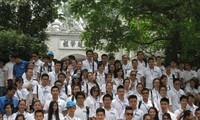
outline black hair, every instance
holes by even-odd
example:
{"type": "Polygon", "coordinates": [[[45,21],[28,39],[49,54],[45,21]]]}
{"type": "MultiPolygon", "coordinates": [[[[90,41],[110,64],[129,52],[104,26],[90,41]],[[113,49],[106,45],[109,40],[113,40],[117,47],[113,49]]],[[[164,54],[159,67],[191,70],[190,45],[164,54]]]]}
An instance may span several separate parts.
{"type": "Polygon", "coordinates": [[[196,109],[195,112],[200,111],[200,107],[196,109]]]}
{"type": "Polygon", "coordinates": [[[150,107],[148,111],[148,114],[152,108],[156,113],[156,115],[154,119],[155,120],[159,120],[158,114],[158,110],[154,107],[150,107]]]}
{"type": "Polygon", "coordinates": [[[106,57],[108,58],[108,55],[107,54],[103,54],[102,53],[101,58],[105,56],[106,57]]]}
{"type": "Polygon", "coordinates": [[[111,73],[110,67],[112,66],[110,65],[113,65],[115,69],[114,70],[114,74],[116,69],[116,68],[114,64],[110,64],[108,67],[108,73],[111,73]]]}
{"type": "Polygon", "coordinates": [[[163,102],[167,102],[168,106],[169,104],[169,99],[165,97],[161,99],[160,102],[160,103],[163,102]]]}
{"type": "Polygon", "coordinates": [[[181,101],[184,99],[188,100],[188,97],[186,95],[182,95],[180,98],[180,102],[181,101]]]}
{"type": "Polygon", "coordinates": [[[175,83],[177,81],[181,82],[179,78],[175,78],[174,80],[173,78],[173,83],[175,83]]]}
{"type": "Polygon", "coordinates": [[[96,114],[100,112],[103,112],[104,116],[105,114],[105,110],[104,109],[100,107],[100,109],[99,107],[96,111],[96,114]]]}
{"type": "Polygon", "coordinates": [[[133,112],[133,108],[129,106],[126,106],[125,109],[125,114],[127,110],[132,110],[133,112]]]}
{"type": "Polygon", "coordinates": [[[43,117],[44,117],[44,111],[42,110],[36,110],[34,114],[36,116],[37,113],[42,113],[43,117]]]}
{"type": "Polygon", "coordinates": [[[99,67],[104,66],[102,62],[101,62],[99,63],[98,64],[97,69],[99,69],[99,67]]]}
{"type": "Polygon", "coordinates": [[[137,101],[137,96],[135,95],[131,95],[128,97],[128,101],[130,101],[132,99],[136,99],[137,101]]]}
{"type": "Polygon", "coordinates": [[[194,95],[190,94],[188,94],[187,97],[189,98],[190,97],[195,98],[194,95]]]}
{"type": "Polygon", "coordinates": [[[7,94],[9,92],[7,91],[15,90],[16,91],[17,90],[16,86],[10,85],[9,85],[6,90],[7,94]]]}
{"type": "Polygon", "coordinates": [[[93,53],[93,50],[89,49],[91,50],[87,50],[86,52],[86,56],[89,52],[93,53]]]}
{"type": "Polygon", "coordinates": [[[138,57],[139,53],[145,54],[144,53],[143,51],[138,51],[137,54],[138,57]]]}
{"type": "Polygon", "coordinates": [[[77,92],[75,96],[76,101],[78,97],[79,96],[83,96],[85,100],[85,93],[80,91],[81,92],[77,92]]]}
{"type": "Polygon", "coordinates": [[[26,105],[26,100],[21,99],[21,100],[18,101],[17,110],[19,110],[19,105],[21,102],[25,102],[26,105]]]}
{"type": "Polygon", "coordinates": [[[52,120],[52,116],[54,112],[53,109],[54,111],[53,106],[55,104],[57,104],[57,110],[55,112],[55,116],[56,120],[60,120],[59,115],[59,107],[57,102],[55,101],[51,101],[50,106],[49,104],[48,115],[48,120],[52,120]]]}
{"type": "Polygon", "coordinates": [[[186,110],[183,115],[183,120],[187,119],[185,118],[191,115],[190,114],[193,112],[189,110],[186,110]]]}
{"type": "Polygon", "coordinates": [[[98,95],[97,96],[101,95],[100,94],[100,90],[98,86],[93,86],[90,91],[90,95],[93,96],[93,91],[96,89],[98,89],[98,95]]]}
{"type": "Polygon", "coordinates": [[[50,56],[49,55],[45,55],[44,57],[43,55],[43,59],[45,59],[50,60],[50,56]]]}
{"type": "Polygon", "coordinates": [[[18,114],[15,119],[15,120],[19,120],[17,119],[21,117],[24,119],[22,120],[25,120],[25,116],[22,114],[18,114]]]}
{"type": "Polygon", "coordinates": [[[59,83],[64,84],[59,80],[58,80],[54,82],[55,87],[57,83],[59,83]]]}
{"type": "MultiPolygon", "coordinates": [[[[149,116],[151,117],[151,115],[147,113],[143,115],[143,120],[145,120],[146,117],[149,116]]],[[[157,118],[157,120],[158,120],[158,119],[157,118]]]]}
{"type": "Polygon", "coordinates": [[[72,88],[72,95],[75,95],[74,91],[73,93],[75,87],[79,87],[79,88],[81,92],[81,85],[73,85],[72,88]]]}
{"type": "Polygon", "coordinates": [[[119,89],[124,89],[124,86],[123,85],[119,85],[117,88],[117,92],[119,89]]]}
{"type": "Polygon", "coordinates": [[[117,68],[114,74],[114,78],[117,78],[118,75],[117,74],[121,69],[122,72],[122,76],[120,77],[124,78],[124,72],[122,68],[117,68]]]}
{"type": "Polygon", "coordinates": [[[125,85],[125,81],[129,81],[130,84],[130,79],[127,78],[123,80],[123,85],[125,85]]]}
{"type": "Polygon", "coordinates": [[[137,59],[133,59],[132,62],[132,64],[135,60],[137,63],[137,59]]]}
{"type": "Polygon", "coordinates": [[[164,113],[162,117],[163,120],[165,115],[166,116],[170,119],[168,120],[172,120],[171,115],[168,113],[164,113]]]}
{"type": "Polygon", "coordinates": [[[143,88],[142,90],[142,94],[144,91],[148,91],[149,93],[149,89],[145,88],[143,88]]]}
{"type": "Polygon", "coordinates": [[[161,88],[165,88],[166,92],[167,91],[167,87],[163,85],[162,84],[159,88],[159,94],[161,89],[161,88]]]}
{"type": "Polygon", "coordinates": [[[68,59],[76,60],[76,57],[74,55],[70,55],[69,54],[68,59]]]}
{"type": "Polygon", "coordinates": [[[46,77],[50,78],[48,77],[50,76],[46,73],[43,73],[41,77],[41,78],[46,77]]]}
{"type": "Polygon", "coordinates": [[[112,54],[109,58],[109,60],[115,59],[115,58],[112,54]]]}
{"type": "Polygon", "coordinates": [[[143,88],[143,84],[142,83],[138,83],[136,86],[137,89],[139,85],[142,85],[143,88]]]}
{"type": "Polygon", "coordinates": [[[51,89],[51,93],[53,89],[56,88],[57,88],[59,92],[60,90],[57,86],[53,86],[51,89]]]}
{"type": "Polygon", "coordinates": [[[104,102],[105,98],[110,98],[110,100],[113,100],[112,96],[110,94],[106,94],[103,96],[103,100],[104,102]]]}
{"type": "Polygon", "coordinates": [[[154,58],[150,57],[149,59],[148,57],[148,62],[151,60],[155,61],[154,60],[154,58]]]}
{"type": "Polygon", "coordinates": [[[32,54],[36,54],[38,57],[39,53],[38,51],[34,51],[33,53],[32,51],[32,54]]]}
{"type": "Polygon", "coordinates": [[[12,115],[14,111],[14,105],[11,103],[6,103],[4,106],[4,111],[8,105],[9,106],[10,106],[12,110],[12,115]]]}
{"type": "Polygon", "coordinates": [[[58,74],[58,79],[60,76],[64,76],[66,79],[66,75],[62,72],[58,74]]]}

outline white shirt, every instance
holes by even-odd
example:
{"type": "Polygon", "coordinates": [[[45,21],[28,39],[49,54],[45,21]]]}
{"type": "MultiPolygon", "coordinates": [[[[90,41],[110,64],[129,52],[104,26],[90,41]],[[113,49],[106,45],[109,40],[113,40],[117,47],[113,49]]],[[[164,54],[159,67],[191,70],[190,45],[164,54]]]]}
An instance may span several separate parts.
{"type": "MultiPolygon", "coordinates": [[[[30,113],[26,112],[23,113],[23,114],[25,118],[25,120],[33,120],[32,117],[32,115],[30,113]]],[[[15,116],[16,116],[21,113],[17,112],[13,114],[15,114],[15,116]]]]}
{"type": "Polygon", "coordinates": [[[37,79],[37,72],[39,67],[43,65],[42,61],[39,59],[38,60],[34,62],[34,66],[33,73],[34,79],[37,79]]]}
{"type": "MultiPolygon", "coordinates": [[[[169,113],[171,117],[172,120],[176,120],[176,118],[175,114],[169,111],[166,113],[169,113]]],[[[164,120],[162,118],[164,114],[161,110],[158,115],[159,119],[160,120],[164,120]]]]}
{"type": "Polygon", "coordinates": [[[145,70],[147,67],[145,62],[144,61],[140,62],[138,59],[138,67],[142,69],[143,70],[145,70]]]}
{"type": "Polygon", "coordinates": [[[86,95],[90,95],[90,91],[93,86],[97,86],[96,85],[95,83],[87,82],[84,84],[84,89],[85,91],[84,92],[88,94],[86,95]]]}
{"type": "Polygon", "coordinates": [[[13,79],[13,68],[15,63],[14,63],[10,61],[11,62],[6,63],[5,67],[5,71],[8,71],[8,79],[13,79]]]}
{"type": "Polygon", "coordinates": [[[101,87],[104,83],[105,85],[105,75],[104,71],[101,75],[97,70],[96,77],[96,81],[98,84],[101,89],[101,87]]]}
{"type": "Polygon", "coordinates": [[[169,86],[173,86],[173,78],[174,80],[173,75],[176,79],[177,77],[177,76],[171,73],[170,75],[165,74],[167,77],[167,85],[169,86]]]}
{"type": "MultiPolygon", "coordinates": [[[[101,87],[101,92],[106,93],[106,84],[103,84],[101,87]]],[[[113,88],[112,93],[115,95],[117,92],[117,86],[113,84],[113,88]]]]}
{"type": "Polygon", "coordinates": [[[42,85],[38,85],[38,87],[37,86],[34,87],[33,94],[36,94],[37,95],[39,100],[40,100],[41,104],[44,105],[46,101],[48,101],[51,97],[51,87],[47,85],[48,86],[43,87],[42,85]],[[38,92],[37,89],[37,87],[38,88],[38,92]]]}
{"type": "Polygon", "coordinates": [[[118,95],[115,96],[117,97],[113,100],[112,101],[112,105],[111,103],[112,108],[116,109],[119,115],[120,115],[123,110],[124,110],[126,106],[129,106],[128,101],[125,97],[124,100],[124,101],[119,100],[118,95]]]}
{"type": "Polygon", "coordinates": [[[17,90],[15,93],[14,97],[18,99],[19,100],[26,100],[27,95],[29,95],[29,93],[27,89],[25,88],[20,89],[22,90],[18,89],[17,90]]]}
{"type": "MultiPolygon", "coordinates": [[[[66,111],[65,105],[66,107],[66,102],[63,100],[59,98],[58,98],[57,102],[58,102],[59,109],[59,113],[62,113],[65,109],[66,111]]],[[[46,103],[44,105],[44,106],[43,110],[48,111],[49,110],[49,106],[52,100],[50,100],[46,101],[46,103]]]]}
{"type": "Polygon", "coordinates": [[[153,79],[156,78],[160,78],[162,74],[161,71],[158,67],[154,66],[154,68],[153,69],[147,68],[144,70],[144,75],[146,83],[146,88],[151,89],[153,88],[153,79]]]}
{"type": "MultiPolygon", "coordinates": [[[[138,109],[137,109],[133,111],[133,119],[131,120],[142,120],[143,118],[144,112],[142,110],[138,109]]],[[[123,110],[120,116],[120,120],[124,120],[125,118],[125,110],[123,110]]]]}
{"type": "MultiPolygon", "coordinates": [[[[149,108],[152,107],[153,107],[152,101],[150,100],[146,101],[148,102],[146,104],[142,99],[142,104],[141,102],[140,108],[137,108],[143,111],[145,115],[147,113],[148,113],[149,108]]],[[[154,102],[154,106],[159,112],[159,108],[158,108],[156,103],[154,101],[153,104],[154,102]]]]}
{"type": "Polygon", "coordinates": [[[105,111],[105,119],[108,120],[118,120],[119,119],[119,115],[117,111],[113,108],[112,108],[108,110],[103,107],[105,111]]]}
{"type": "MultiPolygon", "coordinates": [[[[100,103],[103,104],[103,98],[106,93],[102,95],[101,95],[100,99],[100,103]]],[[[116,97],[115,94],[112,95],[113,101],[116,97]]]]}
{"type": "Polygon", "coordinates": [[[89,71],[87,72],[91,72],[95,73],[97,70],[97,63],[93,61],[91,62],[90,63],[87,59],[83,61],[83,63],[82,61],[83,65],[82,67],[87,69],[89,71]],[[93,72],[93,67],[94,67],[94,71],[93,72]]]}
{"type": "MultiPolygon", "coordinates": [[[[179,114],[183,111],[180,107],[179,109],[177,109],[174,113],[176,117],[177,118],[179,114]]],[[[184,114],[184,113],[183,112],[183,114],[184,114]]]]}
{"type": "Polygon", "coordinates": [[[168,97],[171,98],[172,102],[172,110],[174,111],[178,109],[179,107],[180,109],[180,97],[183,95],[185,95],[184,91],[180,89],[179,91],[175,90],[172,86],[172,88],[169,92],[168,90],[168,97]]]}
{"type": "MultiPolygon", "coordinates": [[[[77,104],[75,112],[75,116],[82,119],[83,120],[87,120],[87,110],[85,105],[83,108],[80,108],[77,104]]],[[[89,117],[94,117],[90,115],[92,113],[89,112],[89,117]]]]}
{"type": "Polygon", "coordinates": [[[48,73],[51,86],[53,86],[56,80],[57,82],[58,79],[58,75],[60,72],[59,73],[55,73],[55,69],[54,71],[48,73]]]}
{"type": "Polygon", "coordinates": [[[64,120],[81,120],[81,119],[75,116],[72,118],[68,115],[67,114],[64,118],[64,120]]]}
{"type": "Polygon", "coordinates": [[[6,114],[3,115],[3,120],[15,120],[16,116],[16,114],[13,114],[9,116],[6,116],[6,114]]]}
{"type": "Polygon", "coordinates": [[[185,92],[186,94],[189,93],[195,96],[198,94],[198,90],[194,88],[191,88],[190,85],[185,87],[185,92]]]}
{"type": "Polygon", "coordinates": [[[124,72],[124,78],[128,77],[129,75],[128,74],[128,70],[129,72],[132,68],[132,64],[131,66],[130,62],[127,62],[126,66],[125,64],[122,64],[122,68],[124,72]]]}
{"type": "MultiPolygon", "coordinates": [[[[64,118],[63,114],[59,113],[59,116],[60,120],[64,120],[64,118]]],[[[48,113],[44,115],[44,120],[48,120],[48,113]]],[[[52,118],[51,120],[56,120],[56,118],[54,114],[53,113],[52,118]]]]}
{"type": "MultiPolygon", "coordinates": [[[[187,71],[189,70],[185,70],[183,74],[184,81],[187,81],[193,78],[193,77],[196,78],[197,78],[197,72],[193,70],[187,71]]],[[[186,86],[190,85],[189,84],[188,82],[186,86]]]]}
{"type": "Polygon", "coordinates": [[[187,109],[193,112],[193,116],[195,113],[195,111],[198,107],[195,105],[193,103],[191,107],[189,104],[187,104],[186,109],[187,109]]]}
{"type": "Polygon", "coordinates": [[[100,98],[96,98],[98,99],[96,101],[92,96],[88,96],[85,101],[85,105],[89,107],[90,109],[91,117],[95,116],[96,112],[96,111],[100,106],[100,98]]]}
{"type": "Polygon", "coordinates": [[[114,83],[118,88],[119,85],[123,85],[123,78],[121,79],[116,78],[114,79],[114,83]]]}

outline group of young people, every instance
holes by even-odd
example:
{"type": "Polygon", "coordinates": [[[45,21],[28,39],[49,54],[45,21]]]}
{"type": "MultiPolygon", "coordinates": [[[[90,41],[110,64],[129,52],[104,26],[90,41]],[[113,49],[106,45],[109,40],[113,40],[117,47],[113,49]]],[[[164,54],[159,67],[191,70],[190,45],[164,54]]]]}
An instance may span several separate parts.
{"type": "Polygon", "coordinates": [[[178,63],[174,60],[169,63],[163,64],[162,57],[158,56],[154,58],[151,57],[145,60],[143,51],[139,51],[137,54],[137,58],[130,60],[128,55],[123,55],[121,60],[115,60],[115,56],[109,56],[106,54],[102,54],[100,59],[98,58],[98,54],[90,50],[86,50],[86,60],[79,61],[72,55],[69,56],[67,60],[59,61],[54,58],[54,52],[49,52],[40,61],[39,52],[33,52],[29,62],[23,60],[15,53],[11,53],[9,56],[9,62],[5,64],[2,59],[0,62],[0,113],[0,120],[200,120],[200,107],[199,109],[200,91],[199,83],[200,77],[200,71],[193,67],[192,67],[190,63],[178,63]]]}

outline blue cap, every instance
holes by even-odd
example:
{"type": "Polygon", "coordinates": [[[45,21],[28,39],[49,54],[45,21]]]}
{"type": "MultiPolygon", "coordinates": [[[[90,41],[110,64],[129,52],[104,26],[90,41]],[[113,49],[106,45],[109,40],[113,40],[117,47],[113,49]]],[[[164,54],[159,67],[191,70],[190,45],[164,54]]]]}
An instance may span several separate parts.
{"type": "Polygon", "coordinates": [[[76,77],[80,77],[79,76],[78,74],[73,74],[72,78],[76,77]]]}
{"type": "Polygon", "coordinates": [[[53,55],[55,54],[51,51],[50,51],[46,54],[49,55],[53,55]]]}
{"type": "Polygon", "coordinates": [[[87,71],[89,70],[85,67],[82,67],[81,71],[87,71]]]}
{"type": "Polygon", "coordinates": [[[72,101],[68,101],[66,107],[67,108],[72,107],[77,105],[72,101]]]}

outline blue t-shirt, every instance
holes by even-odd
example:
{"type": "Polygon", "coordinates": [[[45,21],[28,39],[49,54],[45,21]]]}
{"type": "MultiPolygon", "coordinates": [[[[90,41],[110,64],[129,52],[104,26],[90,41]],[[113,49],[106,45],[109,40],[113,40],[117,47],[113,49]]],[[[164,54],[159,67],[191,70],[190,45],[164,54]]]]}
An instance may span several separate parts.
{"type": "Polygon", "coordinates": [[[0,109],[1,113],[5,114],[5,112],[4,108],[5,104],[10,103],[12,103],[14,106],[14,110],[13,111],[14,113],[18,111],[17,110],[18,100],[16,98],[12,97],[10,101],[8,101],[6,96],[2,96],[1,98],[0,96],[0,109]]]}
{"type": "Polygon", "coordinates": [[[26,61],[20,60],[20,62],[15,64],[13,70],[13,74],[14,74],[16,78],[21,77],[22,77],[23,73],[24,73],[28,66],[28,62],[26,61]]]}

